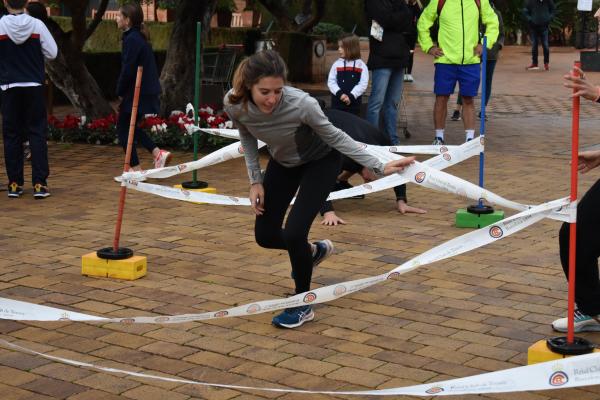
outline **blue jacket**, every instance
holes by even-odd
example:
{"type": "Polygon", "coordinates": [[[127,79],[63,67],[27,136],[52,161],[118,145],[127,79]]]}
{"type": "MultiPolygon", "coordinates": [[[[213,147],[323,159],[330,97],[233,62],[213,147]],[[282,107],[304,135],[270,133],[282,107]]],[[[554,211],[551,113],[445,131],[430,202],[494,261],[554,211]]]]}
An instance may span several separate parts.
{"type": "Polygon", "coordinates": [[[137,70],[137,66],[143,66],[143,71],[138,110],[138,114],[155,114],[159,112],[159,96],[161,92],[158,71],[153,51],[151,46],[146,40],[138,28],[132,28],[123,33],[122,43],[121,70],[117,86],[117,95],[123,98],[120,107],[120,111],[125,112],[131,112],[133,100],[137,70]]]}

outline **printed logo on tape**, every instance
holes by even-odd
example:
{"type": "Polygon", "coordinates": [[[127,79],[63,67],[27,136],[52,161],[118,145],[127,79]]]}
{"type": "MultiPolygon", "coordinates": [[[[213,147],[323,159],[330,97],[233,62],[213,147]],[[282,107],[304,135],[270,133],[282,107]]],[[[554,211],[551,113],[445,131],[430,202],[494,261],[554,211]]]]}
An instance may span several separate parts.
{"type": "Polygon", "coordinates": [[[363,184],[362,187],[368,190],[372,190],[373,188],[373,186],[369,184],[363,184]]]}
{"type": "Polygon", "coordinates": [[[333,293],[335,296],[339,296],[345,293],[347,290],[346,286],[342,285],[337,285],[339,286],[336,286],[333,292],[333,293]]]}
{"type": "Polygon", "coordinates": [[[59,321],[70,321],[70,317],[68,313],[64,312],[66,313],[62,313],[60,319],[59,317],[59,321]]]}
{"type": "Polygon", "coordinates": [[[238,148],[238,153],[240,154],[244,154],[244,149],[242,145],[239,145],[238,148]]]}
{"type": "Polygon", "coordinates": [[[552,386],[562,386],[566,384],[569,380],[568,376],[565,372],[561,371],[556,371],[550,376],[549,380],[549,384],[552,386]]]}
{"type": "Polygon", "coordinates": [[[400,273],[396,271],[397,272],[393,272],[389,274],[388,275],[386,279],[392,279],[400,276],[400,273]]]}
{"type": "Polygon", "coordinates": [[[444,153],[448,152],[448,148],[445,146],[441,146],[439,149],[440,153],[444,153]]]}
{"type": "Polygon", "coordinates": [[[304,296],[303,301],[305,303],[310,303],[316,300],[317,299],[317,295],[313,292],[309,292],[304,296]]]}
{"type": "Polygon", "coordinates": [[[136,321],[135,320],[134,318],[124,318],[119,321],[119,322],[123,324],[132,324],[136,321]]]}
{"type": "Polygon", "coordinates": [[[228,311],[224,310],[223,310],[215,313],[214,316],[216,318],[221,318],[226,316],[230,313],[228,311]]]}
{"type": "Polygon", "coordinates": [[[480,144],[483,145],[484,145],[484,137],[480,136],[480,144]]]}
{"type": "Polygon", "coordinates": [[[157,317],[153,320],[157,323],[164,323],[169,321],[170,319],[170,317],[166,316],[160,316],[158,317],[157,317]]]}
{"type": "Polygon", "coordinates": [[[176,166],[180,173],[181,172],[187,169],[187,165],[183,164],[180,164],[176,166]]]}
{"type": "Polygon", "coordinates": [[[499,226],[495,225],[496,226],[492,226],[489,230],[489,233],[492,238],[497,238],[495,239],[502,237],[504,233],[503,234],[503,230],[499,226]]]}
{"type": "Polygon", "coordinates": [[[442,392],[445,390],[441,387],[433,387],[425,391],[426,393],[431,394],[437,394],[442,392]]]}
{"type": "Polygon", "coordinates": [[[188,190],[184,189],[181,189],[181,193],[187,198],[189,198],[191,194],[188,190]]]}
{"type": "Polygon", "coordinates": [[[239,203],[239,199],[233,196],[229,196],[229,199],[234,202],[237,203],[239,203]]]}
{"type": "Polygon", "coordinates": [[[252,304],[246,309],[247,313],[252,314],[260,311],[261,309],[260,305],[258,304],[252,304]]]}
{"type": "Polygon", "coordinates": [[[414,178],[417,183],[421,183],[425,180],[426,176],[426,173],[423,171],[419,172],[415,175],[415,178],[414,178]]]}
{"type": "Polygon", "coordinates": [[[452,158],[450,154],[446,152],[442,154],[442,156],[444,160],[449,161],[451,161],[451,157],[452,158]]]}
{"type": "Polygon", "coordinates": [[[393,146],[389,148],[389,152],[393,153],[397,152],[397,147],[393,146]]]}

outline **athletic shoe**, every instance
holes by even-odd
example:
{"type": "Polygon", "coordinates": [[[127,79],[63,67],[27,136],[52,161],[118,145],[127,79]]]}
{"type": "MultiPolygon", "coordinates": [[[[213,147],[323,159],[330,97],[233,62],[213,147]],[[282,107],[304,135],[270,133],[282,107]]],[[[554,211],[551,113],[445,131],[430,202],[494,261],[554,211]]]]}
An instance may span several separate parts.
{"type": "Polygon", "coordinates": [[[171,158],[171,153],[167,151],[163,150],[160,150],[158,155],[155,158],[154,163],[154,167],[157,168],[162,168],[166,166],[164,165],[167,165],[171,158]]]}
{"type": "MultiPolygon", "coordinates": [[[[353,184],[352,186],[348,181],[336,181],[336,183],[334,187],[334,191],[343,190],[353,188],[353,184]]],[[[366,195],[355,195],[357,196],[348,197],[351,199],[364,199],[366,195]]]]}
{"type": "Polygon", "coordinates": [[[47,186],[38,183],[34,185],[34,191],[33,195],[35,199],[43,199],[50,196],[51,195],[49,191],[47,186]]]}
{"type": "Polygon", "coordinates": [[[544,69],[545,71],[549,71],[549,64],[547,63],[544,64],[544,69]]]}
{"type": "MultiPolygon", "coordinates": [[[[574,332],[600,331],[600,316],[590,316],[583,313],[577,309],[575,309],[574,314],[574,332]]],[[[552,327],[555,331],[562,332],[568,332],[568,318],[562,318],[556,320],[552,323],[552,327]]]]}
{"type": "Polygon", "coordinates": [[[433,145],[444,145],[445,143],[443,139],[439,137],[436,137],[432,144],[433,145]]]}
{"type": "Polygon", "coordinates": [[[461,119],[460,112],[459,110],[454,110],[452,115],[451,118],[452,121],[459,121],[461,119]]]}
{"type": "Polygon", "coordinates": [[[278,327],[283,328],[295,328],[300,326],[314,319],[314,313],[310,305],[305,305],[307,306],[302,306],[291,308],[286,309],[281,313],[272,319],[272,324],[278,327]]]}
{"type": "Polygon", "coordinates": [[[329,239],[319,241],[312,243],[316,246],[316,250],[312,257],[313,265],[313,269],[331,255],[334,251],[334,245],[329,239]]]}
{"type": "Polygon", "coordinates": [[[527,69],[525,70],[539,70],[539,68],[537,64],[533,64],[533,63],[525,68],[527,69]]]}
{"type": "Polygon", "coordinates": [[[23,188],[16,183],[17,182],[13,182],[8,185],[8,197],[11,198],[19,198],[23,193],[23,188]]]}
{"type": "MultiPolygon", "coordinates": [[[[480,120],[481,120],[481,110],[478,114],[477,112],[477,119],[480,120]]],[[[486,113],[485,117],[485,121],[488,121],[488,116],[486,113]]]]}
{"type": "Polygon", "coordinates": [[[412,74],[405,74],[404,77],[404,82],[414,82],[414,78],[413,78],[412,74]]]}

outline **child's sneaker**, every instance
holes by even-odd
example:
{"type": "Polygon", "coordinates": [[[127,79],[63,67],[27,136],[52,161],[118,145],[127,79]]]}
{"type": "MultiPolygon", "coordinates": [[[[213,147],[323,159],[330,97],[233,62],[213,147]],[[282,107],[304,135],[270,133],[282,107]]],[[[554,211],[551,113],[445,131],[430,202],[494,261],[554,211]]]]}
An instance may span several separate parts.
{"type": "MultiPolygon", "coordinates": [[[[600,316],[590,316],[583,313],[577,309],[575,309],[574,314],[574,332],[600,331],[600,316]]],[[[555,331],[562,332],[568,332],[568,318],[562,318],[555,320],[552,324],[552,326],[555,331]]]]}
{"type": "Polygon", "coordinates": [[[292,308],[285,309],[282,313],[272,318],[272,324],[278,327],[285,328],[293,328],[298,327],[314,319],[314,313],[310,304],[305,306],[301,306],[292,308]]]}
{"type": "Polygon", "coordinates": [[[19,198],[23,193],[23,188],[16,183],[17,182],[13,182],[8,185],[8,197],[11,198],[19,198]]]}
{"type": "Polygon", "coordinates": [[[34,185],[34,191],[33,195],[35,199],[43,199],[50,196],[51,195],[49,191],[47,186],[38,183],[34,185]]]}
{"type": "Polygon", "coordinates": [[[454,110],[452,115],[451,118],[452,121],[459,121],[461,119],[460,115],[460,111],[458,110],[454,110]]]}
{"type": "Polygon", "coordinates": [[[167,165],[171,158],[171,153],[167,151],[163,150],[160,150],[158,155],[155,157],[154,164],[155,168],[162,168],[166,166],[164,165],[167,165]]]}

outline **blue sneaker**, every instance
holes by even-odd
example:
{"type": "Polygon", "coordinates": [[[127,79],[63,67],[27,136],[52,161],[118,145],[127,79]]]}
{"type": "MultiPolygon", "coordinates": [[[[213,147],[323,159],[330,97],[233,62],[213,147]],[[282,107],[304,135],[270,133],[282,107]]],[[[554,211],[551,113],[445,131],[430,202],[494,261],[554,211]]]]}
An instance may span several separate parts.
{"type": "MultiPolygon", "coordinates": [[[[576,308],[574,311],[574,333],[583,332],[600,331],[600,316],[590,316],[583,313],[576,308]]],[[[568,332],[568,319],[566,318],[556,319],[552,324],[552,326],[555,331],[562,332],[568,332]]]]}
{"type": "MultiPolygon", "coordinates": [[[[316,246],[316,250],[312,257],[313,269],[332,254],[334,250],[334,245],[329,239],[319,241],[312,243],[316,246]]],[[[295,275],[292,269],[291,274],[291,278],[294,279],[295,275]]]]}
{"type": "Polygon", "coordinates": [[[291,308],[286,309],[281,313],[272,319],[272,324],[278,327],[283,328],[295,328],[300,326],[314,319],[314,313],[310,305],[305,305],[307,306],[302,306],[291,308]]]}

